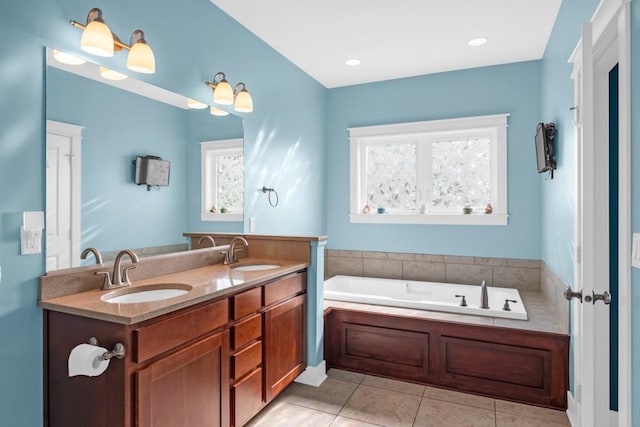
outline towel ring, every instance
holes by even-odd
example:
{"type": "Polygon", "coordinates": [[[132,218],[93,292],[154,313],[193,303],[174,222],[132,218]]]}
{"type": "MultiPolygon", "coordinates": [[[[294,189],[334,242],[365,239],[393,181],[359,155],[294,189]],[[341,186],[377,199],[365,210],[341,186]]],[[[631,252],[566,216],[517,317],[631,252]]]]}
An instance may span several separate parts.
{"type": "Polygon", "coordinates": [[[261,191],[264,193],[268,193],[268,201],[271,207],[275,207],[274,208],[278,205],[279,201],[279,197],[277,191],[273,188],[269,188],[263,185],[262,189],[261,189],[257,191],[261,191]],[[272,194],[275,195],[275,201],[272,200],[272,194]]]}

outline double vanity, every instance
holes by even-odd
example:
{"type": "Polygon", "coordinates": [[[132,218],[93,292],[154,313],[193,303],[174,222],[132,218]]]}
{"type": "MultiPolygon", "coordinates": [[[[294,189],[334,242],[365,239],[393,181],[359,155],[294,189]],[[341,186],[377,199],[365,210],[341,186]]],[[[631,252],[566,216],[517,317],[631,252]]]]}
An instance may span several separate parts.
{"type": "Polygon", "coordinates": [[[133,285],[111,290],[101,290],[99,272],[107,268],[100,265],[54,273],[42,277],[40,305],[44,308],[45,388],[45,424],[52,426],[82,425],[155,426],[241,426],[272,400],[305,369],[307,269],[309,265],[309,238],[297,238],[281,241],[246,236],[249,240],[248,253],[241,254],[239,262],[227,265],[222,262],[227,245],[143,259],[129,272],[133,285]],[[112,358],[105,372],[97,376],[68,376],[69,353],[79,344],[88,342],[93,337],[93,343],[110,350],[121,343],[125,350],[123,359],[112,358]]]}

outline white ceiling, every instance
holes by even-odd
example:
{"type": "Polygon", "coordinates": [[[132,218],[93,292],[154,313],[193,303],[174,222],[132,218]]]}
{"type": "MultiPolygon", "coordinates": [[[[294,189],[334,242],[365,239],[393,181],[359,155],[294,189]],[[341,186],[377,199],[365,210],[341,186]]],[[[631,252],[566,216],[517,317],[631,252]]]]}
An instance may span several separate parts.
{"type": "Polygon", "coordinates": [[[538,59],[542,57],[562,0],[268,0],[210,0],[217,6],[315,79],[328,88],[476,67],[538,59]],[[481,36],[488,38],[488,43],[480,47],[468,47],[467,40],[481,36]],[[361,66],[347,67],[344,61],[351,58],[361,59],[361,66]]]}

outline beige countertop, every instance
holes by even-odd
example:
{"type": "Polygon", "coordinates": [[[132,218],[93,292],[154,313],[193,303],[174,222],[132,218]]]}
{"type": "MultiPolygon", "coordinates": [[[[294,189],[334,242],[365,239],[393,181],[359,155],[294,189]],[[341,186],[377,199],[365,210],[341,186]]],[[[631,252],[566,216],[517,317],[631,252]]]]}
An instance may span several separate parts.
{"type": "Polygon", "coordinates": [[[206,301],[225,296],[276,278],[307,268],[307,263],[296,261],[245,258],[239,263],[230,266],[217,264],[136,281],[132,285],[114,290],[103,290],[97,289],[54,298],[40,300],[38,304],[45,309],[123,324],[133,324],[206,301]],[[140,288],[152,289],[153,285],[176,284],[192,286],[191,290],[184,295],[158,301],[139,303],[110,303],[102,301],[101,297],[112,292],[127,293],[140,288]],[[276,264],[278,268],[255,271],[238,271],[231,267],[252,264],[276,264]]]}
{"type": "Polygon", "coordinates": [[[555,333],[560,334],[568,334],[568,325],[562,324],[540,292],[526,291],[520,291],[528,316],[528,320],[517,320],[474,315],[422,310],[365,304],[328,300],[324,300],[324,308],[338,308],[363,311],[400,316],[405,316],[435,320],[501,327],[516,329],[555,333]]]}

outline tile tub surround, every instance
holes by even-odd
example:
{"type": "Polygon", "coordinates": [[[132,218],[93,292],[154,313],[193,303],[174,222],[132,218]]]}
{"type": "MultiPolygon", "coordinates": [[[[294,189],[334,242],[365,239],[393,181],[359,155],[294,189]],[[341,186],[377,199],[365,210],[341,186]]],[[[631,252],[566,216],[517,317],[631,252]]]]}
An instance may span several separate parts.
{"type": "Polygon", "coordinates": [[[396,427],[400,426],[417,427],[427,426],[440,427],[466,426],[481,427],[558,427],[570,425],[564,412],[515,403],[479,396],[335,369],[328,371],[329,379],[318,388],[293,383],[273,402],[246,425],[250,427],[376,427],[396,427]]]}
{"type": "Polygon", "coordinates": [[[540,260],[534,260],[438,255],[384,252],[354,251],[326,249],[325,277],[329,278],[338,275],[346,275],[424,281],[478,285],[484,280],[489,286],[514,288],[525,291],[540,291],[541,265],[540,260]]]}

